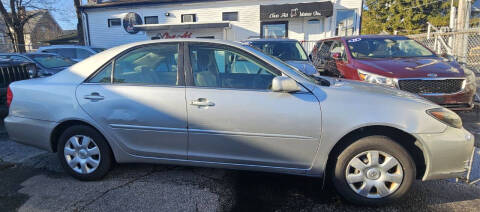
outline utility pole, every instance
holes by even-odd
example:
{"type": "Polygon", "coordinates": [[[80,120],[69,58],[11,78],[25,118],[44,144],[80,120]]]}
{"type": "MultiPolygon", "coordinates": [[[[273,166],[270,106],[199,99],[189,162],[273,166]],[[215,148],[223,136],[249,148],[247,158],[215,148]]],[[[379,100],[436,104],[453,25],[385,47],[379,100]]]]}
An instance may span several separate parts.
{"type": "Polygon", "coordinates": [[[459,30],[464,30],[468,28],[468,22],[470,13],[469,8],[470,8],[469,6],[470,0],[459,0],[458,8],[457,23],[456,29],[459,30]]]}
{"type": "MultiPolygon", "coordinates": [[[[469,0],[459,0],[456,27],[456,31],[460,32],[467,30],[469,26],[470,7],[471,1],[469,0]]],[[[457,37],[455,44],[455,53],[458,58],[461,62],[466,62],[466,51],[467,46],[466,39],[468,38],[465,34],[461,33],[463,34],[459,34],[455,37],[457,37]]]]}
{"type": "Polygon", "coordinates": [[[79,44],[82,45],[86,45],[85,41],[84,40],[84,35],[82,18],[82,14],[79,8],[81,5],[81,4],[80,0],[73,0],[76,12],[77,20],[77,33],[79,40],[79,44]]]}

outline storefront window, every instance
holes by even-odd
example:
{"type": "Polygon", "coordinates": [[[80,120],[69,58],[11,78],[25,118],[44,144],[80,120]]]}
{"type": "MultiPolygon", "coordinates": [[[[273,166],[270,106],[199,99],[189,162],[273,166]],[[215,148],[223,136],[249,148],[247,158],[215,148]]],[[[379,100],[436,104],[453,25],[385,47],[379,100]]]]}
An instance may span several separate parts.
{"type": "Polygon", "coordinates": [[[287,38],[288,36],[288,22],[269,22],[265,23],[262,23],[261,26],[261,37],[266,38],[287,38]]]}
{"type": "Polygon", "coordinates": [[[336,28],[335,35],[340,36],[345,36],[352,35],[356,33],[356,27],[355,29],[356,23],[356,14],[355,10],[337,10],[336,17],[336,28]]]}

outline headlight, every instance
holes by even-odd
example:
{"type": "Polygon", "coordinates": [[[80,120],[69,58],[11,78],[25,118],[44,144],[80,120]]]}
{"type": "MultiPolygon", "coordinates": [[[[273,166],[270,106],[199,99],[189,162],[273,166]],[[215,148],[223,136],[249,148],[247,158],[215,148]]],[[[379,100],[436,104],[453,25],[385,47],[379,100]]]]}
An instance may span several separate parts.
{"type": "Polygon", "coordinates": [[[389,86],[391,87],[395,87],[394,79],[392,78],[382,76],[375,74],[370,73],[359,69],[357,70],[358,72],[359,78],[363,81],[367,82],[372,83],[389,86]]]}
{"type": "Polygon", "coordinates": [[[36,65],[34,64],[30,64],[27,66],[27,70],[28,72],[29,78],[33,78],[36,77],[36,71],[37,73],[36,65]]]}
{"type": "Polygon", "coordinates": [[[431,109],[426,111],[429,115],[442,122],[449,126],[457,128],[462,128],[462,121],[460,117],[455,113],[447,109],[443,108],[434,108],[436,109],[431,109]]]}

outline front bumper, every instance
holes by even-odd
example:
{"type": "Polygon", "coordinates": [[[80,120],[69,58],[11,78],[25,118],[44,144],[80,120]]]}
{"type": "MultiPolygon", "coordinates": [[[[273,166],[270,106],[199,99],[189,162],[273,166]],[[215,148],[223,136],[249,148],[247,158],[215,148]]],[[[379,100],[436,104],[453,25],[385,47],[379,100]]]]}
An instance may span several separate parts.
{"type": "Polygon", "coordinates": [[[468,84],[464,87],[466,88],[460,92],[452,94],[435,94],[431,95],[427,94],[426,95],[420,94],[419,95],[435,103],[452,110],[471,110],[474,106],[474,97],[476,93],[476,86],[473,84],[468,84]]]}
{"type": "Polygon", "coordinates": [[[425,173],[422,179],[424,181],[429,180],[455,178],[461,177],[467,169],[474,147],[474,137],[471,133],[464,129],[459,129],[448,127],[444,132],[435,134],[415,134],[418,140],[417,144],[423,151],[425,159],[426,165],[425,173]]]}

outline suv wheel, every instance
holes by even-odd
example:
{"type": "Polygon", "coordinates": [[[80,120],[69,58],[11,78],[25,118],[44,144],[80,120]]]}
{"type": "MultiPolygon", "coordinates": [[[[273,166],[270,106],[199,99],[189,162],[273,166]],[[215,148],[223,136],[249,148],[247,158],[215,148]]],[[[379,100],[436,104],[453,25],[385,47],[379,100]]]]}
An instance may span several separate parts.
{"type": "Polygon", "coordinates": [[[93,180],[98,180],[104,177],[110,169],[112,165],[112,154],[109,146],[101,134],[91,127],[78,125],[80,126],[73,126],[64,131],[62,135],[60,136],[57,148],[57,154],[64,169],[72,176],[80,180],[90,181],[93,180]]]}
{"type": "Polygon", "coordinates": [[[333,182],[336,189],[342,197],[353,204],[368,205],[382,205],[402,198],[409,190],[416,176],[416,170],[414,162],[408,152],[402,146],[388,138],[383,136],[370,136],[361,139],[348,146],[337,158],[333,175],[333,182]]]}

